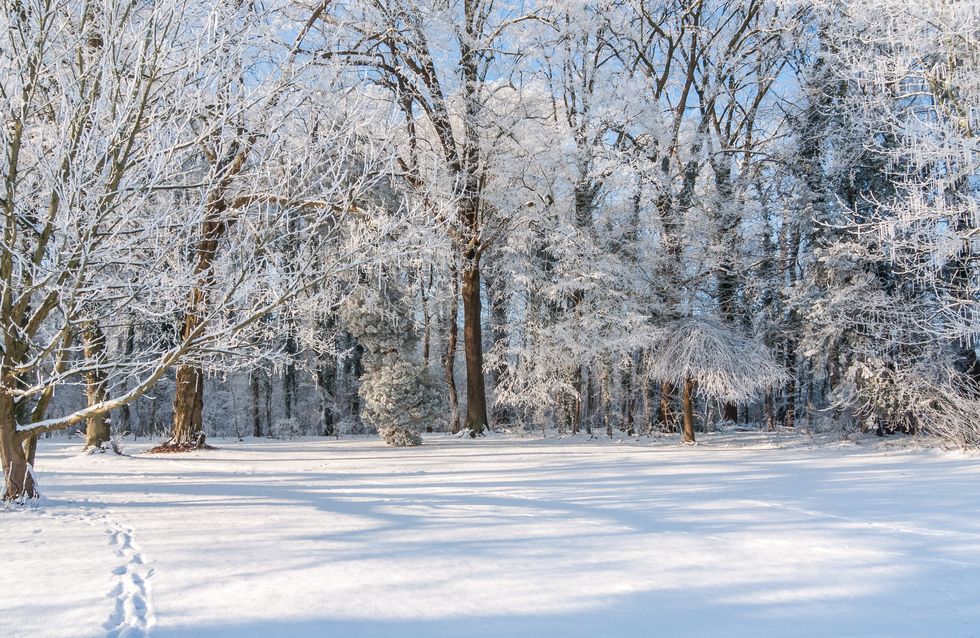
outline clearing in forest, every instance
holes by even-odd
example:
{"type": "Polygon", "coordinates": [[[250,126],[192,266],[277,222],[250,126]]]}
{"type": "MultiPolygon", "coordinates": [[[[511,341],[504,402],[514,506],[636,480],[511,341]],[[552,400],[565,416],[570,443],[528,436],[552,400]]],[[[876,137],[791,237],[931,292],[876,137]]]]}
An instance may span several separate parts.
{"type": "Polygon", "coordinates": [[[166,456],[137,454],[148,445],[128,445],[128,456],[78,455],[80,445],[42,440],[38,465],[45,497],[38,506],[0,510],[0,634],[6,637],[179,636],[511,637],[690,636],[980,636],[980,461],[974,456],[915,448],[909,440],[888,444],[874,440],[810,445],[801,436],[710,435],[697,447],[679,447],[674,439],[635,442],[503,438],[461,440],[434,434],[420,448],[390,449],[378,440],[216,441],[219,450],[166,456]]]}

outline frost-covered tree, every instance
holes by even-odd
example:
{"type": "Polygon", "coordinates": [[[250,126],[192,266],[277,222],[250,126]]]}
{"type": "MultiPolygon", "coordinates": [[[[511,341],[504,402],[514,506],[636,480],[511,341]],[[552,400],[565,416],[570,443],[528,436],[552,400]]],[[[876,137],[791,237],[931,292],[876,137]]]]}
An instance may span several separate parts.
{"type": "Polygon", "coordinates": [[[977,325],[978,277],[975,264],[980,158],[976,145],[976,113],[970,110],[980,99],[975,69],[980,57],[980,11],[969,3],[917,3],[885,2],[873,6],[852,2],[817,3],[815,16],[820,53],[812,65],[819,77],[822,146],[816,146],[828,160],[804,177],[817,184],[822,173],[834,187],[823,206],[837,206],[836,215],[824,215],[814,233],[815,260],[812,281],[819,294],[810,300],[803,333],[811,337],[809,350],[833,385],[836,410],[849,410],[863,426],[877,430],[932,430],[957,443],[975,441],[978,407],[977,325]]]}
{"type": "MultiPolygon", "coordinates": [[[[317,296],[328,306],[337,289],[327,284],[371,258],[371,235],[357,230],[369,224],[378,233],[399,220],[375,218],[357,205],[384,165],[385,144],[363,145],[361,131],[376,130],[368,108],[357,118],[345,116],[349,93],[328,116],[299,68],[262,57],[258,43],[271,34],[264,22],[250,22],[232,34],[212,27],[235,8],[171,1],[143,4],[65,0],[4,4],[0,53],[0,104],[5,124],[0,130],[4,239],[0,252],[0,319],[5,327],[0,362],[0,450],[7,500],[36,494],[31,468],[37,435],[88,420],[92,422],[142,396],[177,367],[177,399],[178,424],[199,422],[202,395],[182,389],[200,390],[202,368],[238,368],[254,354],[256,335],[272,327],[262,319],[317,296]],[[250,59],[257,81],[223,91],[227,58],[250,59]],[[57,389],[88,384],[89,404],[47,414],[57,389]],[[287,257],[276,245],[290,235],[296,238],[295,252],[287,257]],[[132,325],[142,326],[142,339],[116,339],[132,325]],[[261,129],[252,128],[260,112],[266,120],[261,129]]],[[[176,444],[201,441],[192,428],[177,428],[176,444]]]]}
{"type": "Polygon", "coordinates": [[[466,374],[466,427],[479,434],[489,424],[483,354],[483,298],[481,265],[484,254],[500,234],[506,232],[519,209],[500,205],[486,189],[496,163],[497,142],[511,133],[504,124],[514,112],[497,110],[511,103],[496,100],[498,92],[506,92],[513,65],[526,55],[520,29],[527,23],[540,20],[536,5],[518,6],[483,0],[397,0],[322,3],[316,24],[324,25],[327,34],[319,44],[311,42],[303,48],[314,58],[339,59],[367,79],[403,111],[405,140],[399,160],[399,176],[409,183],[452,243],[456,276],[447,278],[451,289],[455,289],[457,276],[463,316],[463,346],[466,374]],[[338,38],[330,35],[333,25],[340,25],[338,38]]]}
{"type": "Polygon", "coordinates": [[[753,398],[783,382],[786,376],[784,368],[777,362],[764,344],[743,336],[726,324],[698,319],[684,319],[666,326],[659,338],[652,344],[647,371],[651,377],[683,389],[682,399],[683,413],[683,442],[694,443],[693,403],[695,393],[729,403],[733,403],[753,398]]]}
{"type": "Polygon", "coordinates": [[[367,425],[374,427],[386,442],[395,446],[413,446],[422,444],[421,432],[437,425],[445,419],[446,409],[444,394],[416,354],[417,339],[404,300],[390,277],[380,288],[367,284],[360,286],[343,305],[341,315],[346,327],[365,346],[364,367],[359,390],[364,406],[361,417],[367,425]]]}

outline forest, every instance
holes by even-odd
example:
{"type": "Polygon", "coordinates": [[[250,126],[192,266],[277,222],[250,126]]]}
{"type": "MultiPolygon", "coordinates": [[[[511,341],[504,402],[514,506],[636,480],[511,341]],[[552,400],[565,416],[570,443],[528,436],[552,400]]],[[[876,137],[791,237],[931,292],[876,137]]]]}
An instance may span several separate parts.
{"type": "Polygon", "coordinates": [[[35,496],[33,467],[38,440],[60,432],[83,433],[85,448],[104,451],[125,435],[157,437],[160,452],[205,448],[208,435],[282,438],[377,433],[393,446],[416,445],[424,432],[531,432],[639,437],[671,432],[692,444],[698,431],[726,423],[745,427],[915,434],[963,449],[980,445],[980,367],[976,352],[980,210],[980,6],[971,1],[735,0],[275,0],[248,2],[173,0],[3,0],[0,66],[3,240],[0,246],[0,430],[5,502],[35,496]]]}

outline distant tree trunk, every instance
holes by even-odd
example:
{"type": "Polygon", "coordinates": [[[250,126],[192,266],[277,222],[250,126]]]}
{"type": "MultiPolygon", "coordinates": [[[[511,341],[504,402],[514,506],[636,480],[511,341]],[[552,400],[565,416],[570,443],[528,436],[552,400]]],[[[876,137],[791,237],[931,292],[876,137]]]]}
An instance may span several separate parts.
{"type": "MultiPolygon", "coordinates": [[[[506,280],[496,268],[491,276],[487,276],[487,294],[490,310],[491,337],[496,350],[506,352],[508,336],[507,329],[508,322],[507,315],[507,285],[506,280]]],[[[494,400],[490,408],[492,421],[496,423],[511,423],[515,421],[516,415],[510,407],[494,400]]],[[[490,381],[496,398],[502,370],[499,365],[491,369],[490,381]]]]}
{"type": "MultiPolygon", "coordinates": [[[[88,323],[82,331],[83,347],[83,352],[90,368],[86,374],[86,390],[87,404],[91,406],[102,402],[108,399],[107,375],[102,366],[106,357],[106,341],[104,333],[96,323],[88,323]]],[[[108,413],[100,413],[86,419],[86,430],[85,449],[95,448],[100,449],[110,441],[110,418],[108,413]]]]}
{"type": "MultiPolygon", "coordinates": [[[[569,418],[571,422],[571,432],[573,435],[579,432],[581,423],[582,405],[582,397],[579,392],[570,400],[568,412],[569,418]]],[[[580,386],[579,375],[580,368],[576,368],[574,387],[580,386]]]]}
{"type": "Polygon", "coordinates": [[[589,367],[582,366],[582,373],[580,376],[581,381],[580,385],[579,420],[581,425],[591,437],[592,433],[592,380],[589,367]]]}
{"type": "Polygon", "coordinates": [[[455,364],[458,336],[458,313],[459,307],[458,270],[453,263],[451,267],[452,289],[452,294],[449,314],[447,320],[447,336],[446,351],[444,357],[445,376],[448,390],[448,398],[450,413],[450,432],[454,434],[458,433],[460,429],[460,419],[458,395],[455,380],[455,364]]]}
{"type": "Polygon", "coordinates": [[[736,423],[739,421],[738,412],[738,404],[731,402],[725,402],[723,406],[723,419],[729,421],[736,423]]]}
{"type": "Polygon", "coordinates": [[[642,433],[646,435],[651,435],[653,431],[655,416],[651,394],[652,390],[650,381],[646,374],[641,375],[640,389],[643,413],[643,422],[642,433]]]}
{"type": "Polygon", "coordinates": [[[461,295],[463,304],[464,326],[464,347],[466,367],[467,398],[465,427],[469,429],[472,436],[482,434],[488,425],[483,358],[482,335],[482,307],[480,283],[479,254],[468,256],[461,270],[461,295]]]}
{"type": "Polygon", "coordinates": [[[635,423],[635,414],[637,406],[636,389],[638,385],[638,378],[637,371],[640,361],[640,353],[634,352],[631,356],[631,362],[630,369],[623,374],[623,385],[622,396],[624,420],[624,426],[626,431],[629,436],[633,436],[637,434],[637,429],[635,423]]]}
{"type": "Polygon", "coordinates": [[[158,395],[155,392],[150,399],[150,412],[149,423],[151,429],[149,434],[154,435],[157,433],[159,402],[158,395]]]}
{"type": "Polygon", "coordinates": [[[362,373],[362,361],[365,349],[355,337],[346,331],[342,339],[348,347],[344,349],[351,350],[351,355],[345,359],[342,368],[346,383],[343,398],[346,414],[350,416],[352,423],[360,422],[361,400],[357,387],[362,373]]]}
{"type": "Polygon", "coordinates": [[[771,390],[765,394],[763,414],[765,429],[769,431],[775,430],[775,410],[773,396],[771,390]]]}
{"type": "MultiPolygon", "coordinates": [[[[130,404],[127,403],[120,408],[120,428],[123,433],[133,432],[135,440],[135,429],[133,426],[130,404]]],[[[124,343],[124,353],[128,358],[133,354],[135,347],[135,327],[131,322],[127,327],[124,343]]],[[[127,384],[124,382],[122,390],[125,393],[128,389],[127,384]]]]}
{"type": "Polygon", "coordinates": [[[322,432],[324,436],[334,436],[336,432],[335,418],[336,406],[336,395],[337,361],[331,356],[325,356],[318,365],[316,373],[317,386],[319,390],[321,403],[321,418],[322,432]]]}
{"type": "Polygon", "coordinates": [[[272,415],[272,410],[273,388],[271,372],[267,371],[264,377],[264,388],[265,392],[264,401],[264,408],[266,420],[266,436],[273,436],[272,428],[273,424],[272,415]]]}
{"type": "Polygon", "coordinates": [[[433,283],[433,269],[430,263],[428,277],[420,276],[420,293],[423,318],[422,351],[422,356],[424,364],[427,370],[430,366],[431,338],[431,314],[429,303],[428,295],[433,283]]]}
{"type": "Polygon", "coordinates": [[[295,358],[298,350],[293,326],[291,324],[287,329],[287,333],[285,341],[285,353],[287,357],[287,361],[282,379],[284,416],[285,419],[292,419],[294,414],[294,405],[296,394],[297,382],[297,378],[295,358]]]}
{"type": "Polygon", "coordinates": [[[683,391],[683,429],[682,442],[687,443],[695,443],[695,438],[693,411],[693,395],[695,383],[691,378],[685,380],[683,391]]]}
{"type": "MultiPolygon", "coordinates": [[[[612,397],[615,390],[613,376],[610,365],[602,364],[599,382],[599,403],[603,418],[607,436],[611,438],[613,434],[614,423],[612,397]]],[[[618,425],[621,429],[623,424],[621,420],[618,425]]]]}
{"type": "Polygon", "coordinates": [[[250,380],[251,408],[251,414],[253,437],[261,437],[262,433],[260,397],[260,383],[257,369],[253,368],[250,372],[249,376],[250,380]]]}
{"type": "Polygon", "coordinates": [[[661,390],[658,415],[661,430],[665,432],[672,432],[676,431],[676,417],[674,412],[673,401],[675,389],[673,384],[665,382],[661,384],[661,390]]]}
{"type": "Polygon", "coordinates": [[[796,400],[796,379],[795,344],[792,340],[788,340],[787,347],[786,366],[790,373],[789,380],[786,386],[786,392],[785,415],[784,426],[789,429],[794,428],[795,422],[796,400]]]}
{"type": "MultiPolygon", "coordinates": [[[[737,255],[737,234],[735,230],[740,222],[730,214],[725,214],[726,206],[730,206],[737,199],[731,177],[730,155],[726,153],[715,156],[711,163],[717,191],[723,204],[715,215],[719,228],[715,241],[722,263],[716,274],[716,285],[721,317],[726,324],[734,324],[736,319],[736,303],[738,288],[735,259],[737,255]]],[[[723,419],[734,422],[738,422],[738,407],[736,403],[724,402],[722,412],[723,419]]]]}

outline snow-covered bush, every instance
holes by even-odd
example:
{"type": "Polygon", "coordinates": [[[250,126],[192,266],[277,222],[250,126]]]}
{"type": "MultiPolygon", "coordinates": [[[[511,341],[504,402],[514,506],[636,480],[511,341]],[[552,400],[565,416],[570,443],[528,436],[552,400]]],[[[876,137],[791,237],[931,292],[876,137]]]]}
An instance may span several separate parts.
{"type": "Polygon", "coordinates": [[[415,335],[398,293],[387,286],[384,290],[365,287],[349,299],[342,310],[342,316],[349,331],[359,340],[366,350],[363,360],[364,371],[358,391],[363,401],[362,421],[367,425],[374,427],[387,443],[394,446],[414,446],[422,443],[419,431],[445,417],[446,411],[443,394],[424,366],[417,361],[414,350],[415,335]]]}
{"type": "Polygon", "coordinates": [[[850,408],[856,412],[863,429],[881,434],[898,431],[928,433],[936,436],[947,445],[964,448],[980,446],[980,392],[971,379],[940,359],[928,364],[922,361],[909,365],[888,364],[878,359],[865,362],[857,362],[848,370],[847,381],[835,397],[835,406],[850,408]]]}
{"type": "Polygon", "coordinates": [[[401,427],[385,427],[378,430],[379,434],[384,441],[388,444],[395,447],[408,447],[417,446],[422,444],[422,437],[418,432],[401,427]]]}
{"type": "Polygon", "coordinates": [[[364,404],[362,419],[366,424],[374,426],[389,444],[399,446],[421,444],[421,439],[415,432],[439,419],[444,408],[442,401],[442,393],[421,365],[402,356],[406,353],[387,352],[376,357],[372,354],[367,358],[378,366],[367,365],[360,391],[364,404]]]}

